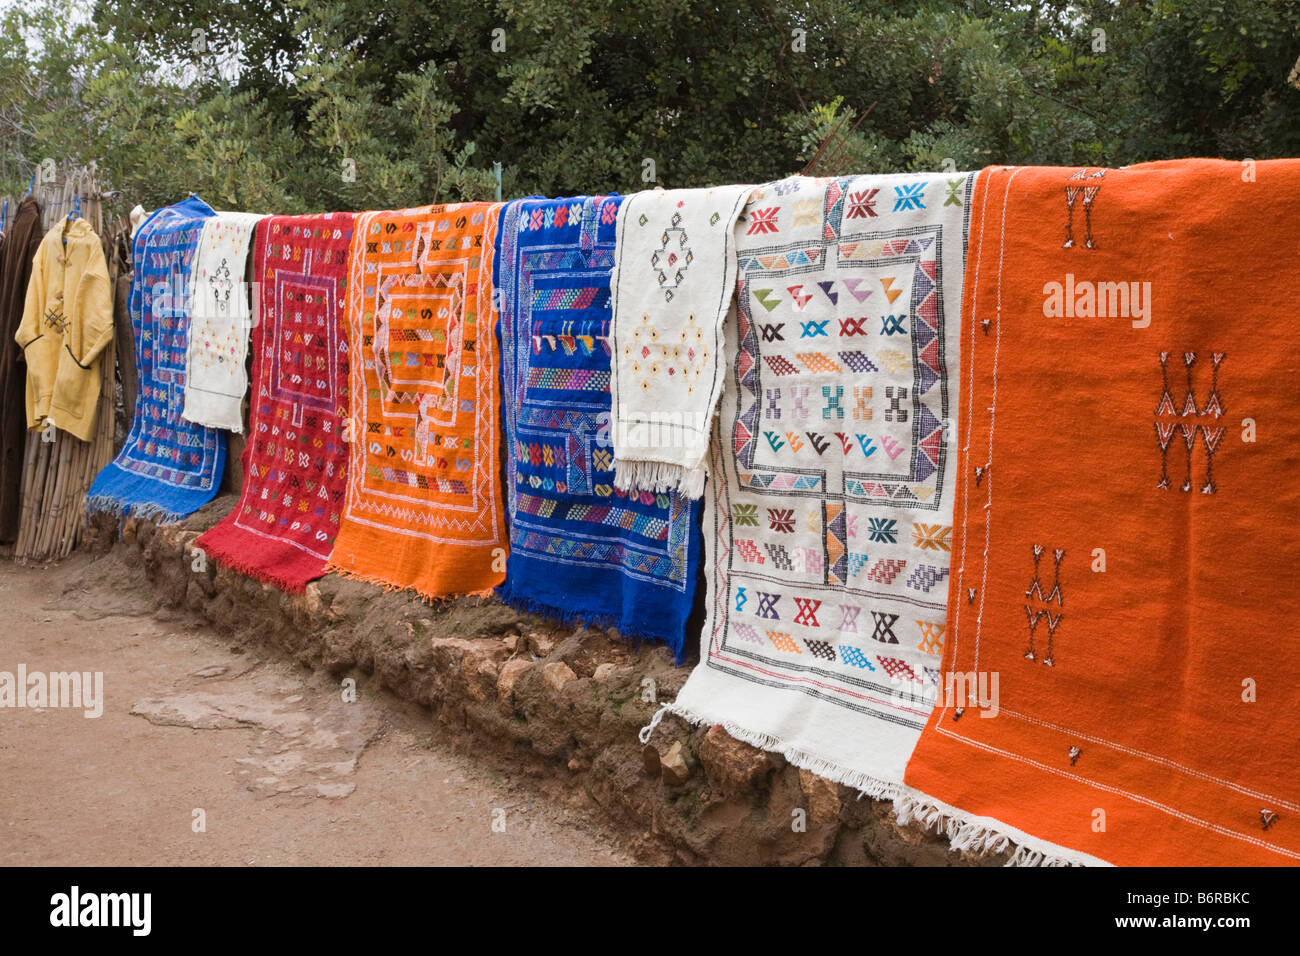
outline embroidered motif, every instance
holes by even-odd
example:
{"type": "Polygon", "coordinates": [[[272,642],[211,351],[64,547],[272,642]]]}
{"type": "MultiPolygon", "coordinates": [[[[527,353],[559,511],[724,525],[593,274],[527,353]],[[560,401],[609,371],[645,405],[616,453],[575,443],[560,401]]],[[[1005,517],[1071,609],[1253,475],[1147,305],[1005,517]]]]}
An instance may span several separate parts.
{"type": "MultiPolygon", "coordinates": [[[[855,403],[853,416],[855,420],[871,420],[873,416],[873,410],[869,404],[873,396],[873,390],[871,386],[853,386],[855,403]]],[[[876,370],[873,366],[872,371],[876,370]]]]}
{"type": "Polygon", "coordinates": [[[948,577],[951,570],[947,567],[937,568],[933,566],[924,564],[918,564],[909,576],[906,582],[908,587],[928,594],[934,586],[948,577]]]}
{"type": "Polygon", "coordinates": [[[69,323],[66,317],[62,311],[56,308],[51,307],[44,312],[43,321],[46,327],[61,336],[65,333],[69,323]]]}
{"type": "Polygon", "coordinates": [[[802,652],[797,643],[791,638],[790,634],[783,632],[767,631],[767,635],[774,647],[783,652],[797,654],[801,654],[802,652]]]}
{"type": "Polygon", "coordinates": [[[889,406],[884,413],[884,420],[904,423],[908,421],[908,411],[902,407],[902,402],[906,401],[908,394],[907,387],[900,387],[896,389],[892,386],[886,386],[885,395],[889,402],[889,406]]]}
{"type": "Polygon", "coordinates": [[[1197,359],[1196,352],[1183,353],[1182,359],[1186,372],[1186,387],[1181,412],[1177,411],[1171,391],[1168,376],[1169,352],[1160,352],[1159,357],[1162,379],[1161,394],[1155,412],[1154,430],[1161,457],[1161,469],[1157,489],[1170,489],[1169,462],[1169,448],[1176,435],[1180,437],[1185,450],[1185,477],[1180,489],[1188,493],[1193,489],[1192,460],[1197,434],[1201,437],[1205,453],[1205,474],[1200,489],[1203,494],[1214,494],[1218,490],[1213,475],[1213,461],[1226,431],[1225,426],[1214,424],[1226,412],[1219,388],[1219,373],[1226,355],[1218,352],[1211,354],[1211,381],[1209,394],[1203,407],[1197,406],[1194,382],[1194,368],[1197,359]]]}
{"type": "Polygon", "coordinates": [[[1090,174],[1086,168],[1078,170],[1069,177],[1065,189],[1067,208],[1066,240],[1062,246],[1069,249],[1075,245],[1073,230],[1076,203],[1081,197],[1085,220],[1085,237],[1084,248],[1097,249],[1093,238],[1091,217],[1093,203],[1101,187],[1101,179],[1105,177],[1106,169],[1100,169],[1090,174]]]}
{"type": "Polygon", "coordinates": [[[877,660],[892,680],[901,681],[920,682],[915,672],[904,660],[890,657],[882,657],[878,655],[877,660]]]}
{"type": "Polygon", "coordinates": [[[868,518],[869,530],[868,534],[869,540],[886,543],[897,543],[897,519],[868,518]]]}
{"type": "Polygon", "coordinates": [[[947,552],[951,550],[951,541],[952,527],[948,526],[913,523],[913,545],[921,550],[930,550],[947,552]]]}
{"type": "Polygon", "coordinates": [[[759,603],[759,607],[756,613],[758,617],[775,620],[779,620],[780,616],[777,606],[781,598],[781,594],[775,594],[756,591],[759,603]]]}
{"type": "Polygon", "coordinates": [[[785,546],[768,542],[764,546],[772,563],[777,569],[786,572],[793,572],[795,569],[794,564],[785,546]]]}
{"type": "MultiPolygon", "coordinates": [[[[683,217],[678,213],[674,213],[670,221],[671,225],[662,232],[660,248],[651,253],[650,265],[659,285],[664,291],[666,301],[671,301],[675,290],[683,283],[687,269],[694,258],[693,253],[688,245],[688,236],[680,225],[683,217]]],[[[649,322],[649,317],[645,315],[645,320],[649,322]]]]}
{"type": "Polygon", "coordinates": [[[867,579],[884,584],[891,584],[897,576],[906,566],[906,559],[888,559],[882,558],[877,561],[867,573],[867,579]]]}
{"type": "Polygon", "coordinates": [[[865,669],[873,672],[876,668],[863,653],[860,649],[847,645],[840,644],[839,648],[842,660],[847,665],[861,669],[865,669]]]}
{"type": "Polygon", "coordinates": [[[773,531],[780,533],[794,533],[794,526],[793,509],[768,508],[769,526],[773,531]]]}
{"type": "Polygon", "coordinates": [[[799,610],[794,619],[794,623],[810,627],[821,627],[815,614],[822,604],[820,600],[795,596],[794,600],[799,610]]]}
{"type": "Polygon", "coordinates": [[[885,315],[881,316],[882,324],[881,334],[885,336],[891,336],[896,334],[903,335],[907,334],[907,330],[904,328],[903,323],[907,317],[904,313],[903,315],[885,315]]]}
{"type": "Polygon", "coordinates": [[[834,646],[828,642],[817,640],[805,640],[805,644],[811,653],[815,656],[824,660],[833,662],[836,658],[834,646]]]}
{"type": "Polygon", "coordinates": [[[1063,593],[1060,581],[1060,568],[1066,552],[1062,549],[1053,550],[1053,581],[1051,590],[1044,596],[1041,580],[1041,558],[1045,550],[1045,546],[1034,544],[1032,548],[1033,566],[1033,576],[1030,586],[1024,594],[1030,602],[1024,605],[1028,622],[1029,638],[1024,657],[1032,662],[1038,658],[1034,640],[1038,624],[1046,620],[1049,638],[1046,655],[1042,662],[1048,666],[1055,666],[1054,653],[1054,642],[1056,630],[1063,618],[1063,612],[1053,615],[1049,609],[1033,606],[1036,604],[1050,605],[1054,602],[1059,607],[1063,607],[1063,593]]]}
{"type": "Polygon", "coordinates": [[[753,210],[749,215],[750,222],[747,234],[751,235],[764,233],[773,234],[777,232],[778,221],[777,217],[779,210],[777,206],[753,210]]]}
{"type": "Polygon", "coordinates": [[[874,630],[871,636],[874,640],[884,643],[898,644],[898,639],[893,628],[901,615],[872,610],[870,612],[874,622],[874,630]]]}
{"type": "Polygon", "coordinates": [[[946,624],[917,620],[916,623],[921,632],[922,636],[918,649],[926,653],[942,655],[946,624]]]}
{"type": "Polygon", "coordinates": [[[924,182],[914,184],[904,185],[893,187],[896,195],[893,212],[916,210],[921,210],[925,208],[923,200],[925,186],[924,182]]]}
{"type": "Polygon", "coordinates": [[[862,218],[874,218],[878,216],[875,207],[875,198],[879,192],[878,188],[860,190],[848,193],[848,203],[845,215],[845,219],[862,218]]]}

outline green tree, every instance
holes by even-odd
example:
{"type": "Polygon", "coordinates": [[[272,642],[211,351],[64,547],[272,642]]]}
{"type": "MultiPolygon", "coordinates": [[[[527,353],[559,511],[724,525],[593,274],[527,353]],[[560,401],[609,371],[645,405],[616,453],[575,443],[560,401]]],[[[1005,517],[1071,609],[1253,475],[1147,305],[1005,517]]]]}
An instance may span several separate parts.
{"type": "Polygon", "coordinates": [[[655,184],[673,187],[763,181],[798,171],[816,156],[820,173],[848,173],[1010,163],[1114,165],[1193,154],[1264,158],[1300,154],[1299,93],[1287,80],[1299,52],[1300,6],[1295,0],[1088,0],[1084,2],[771,0],[742,4],[673,0],[633,7],[614,0],[446,0],[435,5],[379,0],[259,0],[242,4],[201,0],[179,7],[166,0],[98,0],[69,19],[67,0],[37,0],[0,18],[0,183],[20,191],[42,156],[98,161],[102,176],[133,200],[156,206],[195,191],[220,206],[279,211],[387,207],[492,196],[494,163],[502,163],[504,195],[640,190],[652,165],[655,184]]]}

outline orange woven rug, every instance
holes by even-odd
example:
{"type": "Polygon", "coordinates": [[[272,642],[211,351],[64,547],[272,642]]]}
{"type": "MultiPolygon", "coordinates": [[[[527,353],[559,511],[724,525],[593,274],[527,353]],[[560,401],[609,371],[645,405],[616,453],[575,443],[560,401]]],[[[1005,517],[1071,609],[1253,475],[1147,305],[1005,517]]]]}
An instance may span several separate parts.
{"type": "Polygon", "coordinates": [[[352,246],[347,313],[351,345],[349,477],[344,515],[330,560],[331,569],[379,583],[413,589],[428,597],[487,591],[504,580],[506,545],[500,484],[499,411],[500,391],[492,277],[493,249],[500,204],[468,203],[366,213],[358,217],[352,246]]]}
{"type": "Polygon", "coordinates": [[[1008,835],[1022,846],[1017,862],[1063,860],[1155,865],[1296,864],[1300,859],[1300,781],[1293,748],[1300,711],[1300,657],[1293,640],[1300,603],[1300,451],[1295,379],[1300,353],[1291,313],[1300,298],[1300,272],[1289,263],[1300,242],[1300,161],[1246,163],[1192,160],[1111,169],[995,168],[982,174],[975,194],[964,302],[956,521],[944,671],[985,680],[985,709],[950,679],[906,770],[905,783],[932,798],[929,814],[967,846],[989,846],[992,834],[1008,835]]]}

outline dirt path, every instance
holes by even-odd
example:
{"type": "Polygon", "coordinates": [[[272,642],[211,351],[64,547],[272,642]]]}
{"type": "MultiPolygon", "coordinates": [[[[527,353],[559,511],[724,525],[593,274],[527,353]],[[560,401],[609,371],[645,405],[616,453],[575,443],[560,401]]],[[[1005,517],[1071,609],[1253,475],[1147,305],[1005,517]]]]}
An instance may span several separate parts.
{"type": "Polygon", "coordinates": [[[271,657],[243,652],[213,632],[193,627],[185,618],[155,618],[148,598],[134,589],[105,587],[102,575],[86,574],[90,561],[83,556],[47,570],[0,563],[0,672],[103,672],[103,715],[92,720],[76,709],[0,707],[0,865],[346,865],[350,864],[627,865],[636,862],[587,810],[566,808],[487,768],[450,752],[434,740],[428,715],[392,698],[380,700],[364,688],[348,703],[338,682],[271,657]]]}

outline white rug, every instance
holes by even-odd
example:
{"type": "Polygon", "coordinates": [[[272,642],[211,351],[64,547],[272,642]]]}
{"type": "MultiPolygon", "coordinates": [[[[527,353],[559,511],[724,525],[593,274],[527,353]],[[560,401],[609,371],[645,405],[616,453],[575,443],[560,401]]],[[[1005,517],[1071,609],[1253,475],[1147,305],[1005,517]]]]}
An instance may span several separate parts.
{"type": "Polygon", "coordinates": [[[955,434],[944,426],[957,411],[961,299],[972,174],[926,174],[820,179],[794,178],[764,186],[736,228],[738,267],[736,303],[725,325],[725,378],[705,500],[707,619],[701,642],[701,660],[670,710],[694,722],[722,724],[736,738],[785,755],[792,763],[878,796],[897,797],[906,764],[932,708],[944,641],[954,490],[955,434]]]}
{"type": "Polygon", "coordinates": [[[753,186],[726,186],[714,188],[639,192],[623,202],[618,213],[614,267],[611,277],[612,301],[611,340],[613,367],[611,389],[615,484],[620,490],[677,491],[695,500],[703,493],[711,421],[722,386],[722,371],[719,364],[723,322],[735,285],[736,261],[733,227],[753,186]]]}

